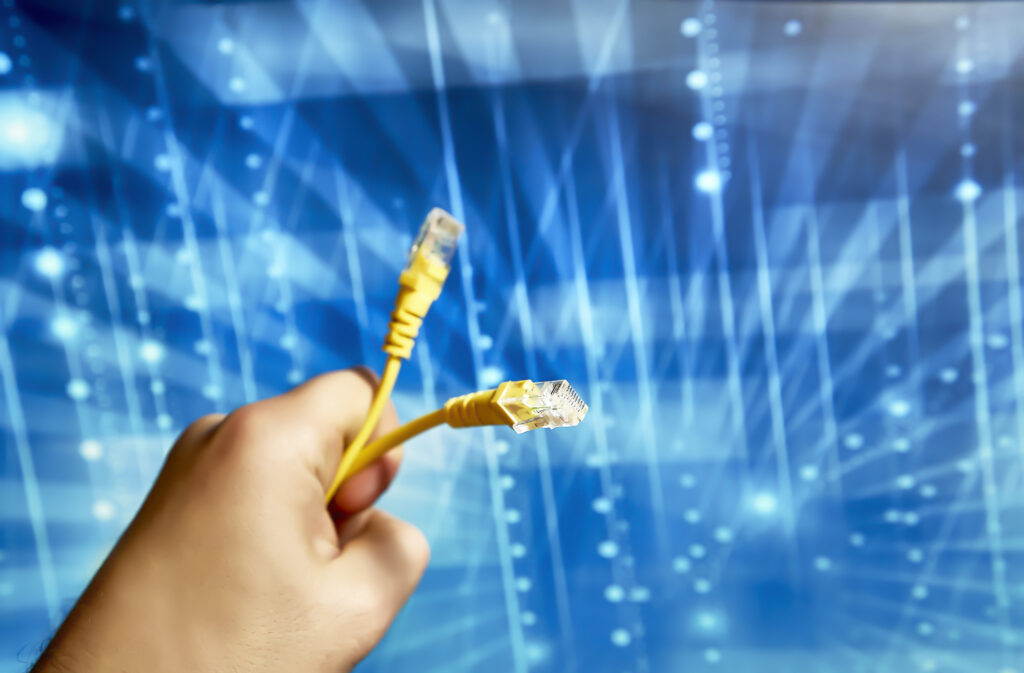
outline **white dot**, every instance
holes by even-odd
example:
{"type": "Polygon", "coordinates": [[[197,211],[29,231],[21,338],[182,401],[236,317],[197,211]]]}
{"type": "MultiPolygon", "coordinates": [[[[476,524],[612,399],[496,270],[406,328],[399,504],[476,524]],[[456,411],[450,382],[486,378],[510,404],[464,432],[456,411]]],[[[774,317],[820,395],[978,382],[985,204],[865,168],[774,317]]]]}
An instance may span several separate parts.
{"type": "Polygon", "coordinates": [[[144,56],[140,56],[135,59],[134,65],[137,69],[142,72],[147,72],[152,69],[152,63],[150,59],[144,56]]]}
{"type": "Polygon", "coordinates": [[[734,535],[732,529],[722,526],[716,529],[714,534],[717,541],[723,544],[727,544],[733,540],[734,535]]]}
{"type": "Polygon", "coordinates": [[[920,495],[925,498],[934,498],[937,494],[937,489],[934,485],[926,484],[921,486],[919,490],[920,495]]]}
{"type": "Polygon", "coordinates": [[[931,636],[934,632],[934,628],[932,624],[928,622],[920,622],[917,628],[919,633],[923,636],[931,636]]]}
{"type": "Polygon", "coordinates": [[[701,519],[701,515],[698,510],[693,508],[689,508],[684,512],[684,516],[685,520],[689,523],[694,524],[698,523],[701,519]]]}
{"type": "Polygon", "coordinates": [[[165,383],[161,380],[158,379],[151,382],[150,387],[152,394],[158,396],[163,395],[166,391],[166,387],[165,383]]]}
{"type": "Polygon", "coordinates": [[[908,551],[907,556],[908,560],[913,563],[919,563],[923,561],[924,557],[923,551],[919,549],[915,548],[908,551]]]}
{"type": "Polygon", "coordinates": [[[701,578],[694,581],[693,587],[695,591],[700,594],[706,594],[710,592],[712,587],[711,582],[706,579],[701,578]]]}
{"type": "Polygon", "coordinates": [[[263,190],[255,192],[252,199],[254,204],[261,207],[265,207],[269,204],[270,200],[269,194],[263,190]]]}
{"type": "Polygon", "coordinates": [[[79,446],[79,452],[83,459],[90,461],[94,461],[100,459],[103,455],[104,450],[102,444],[95,440],[83,440],[79,446]]]}
{"type": "Polygon", "coordinates": [[[615,629],[611,634],[611,643],[619,647],[625,647],[629,645],[631,641],[631,637],[628,631],[620,628],[621,629],[615,629]]]}
{"type": "Polygon", "coordinates": [[[229,82],[229,86],[230,90],[236,93],[240,93],[245,90],[246,86],[245,80],[240,77],[232,77],[229,82]]]}
{"type": "Polygon", "coordinates": [[[896,485],[901,489],[907,490],[912,489],[915,485],[916,480],[913,475],[906,474],[898,477],[896,481],[896,485]]]}
{"type": "Polygon", "coordinates": [[[965,143],[960,147],[960,152],[961,156],[966,158],[973,157],[976,153],[976,146],[972,143],[965,143]]]}
{"type": "Polygon", "coordinates": [[[951,384],[957,380],[959,375],[958,371],[954,368],[948,367],[941,370],[939,374],[939,377],[941,381],[947,384],[951,384]]]}
{"type": "Polygon", "coordinates": [[[537,620],[536,614],[530,611],[526,611],[521,614],[521,620],[523,624],[527,626],[531,626],[535,624],[537,620]]]}
{"type": "Polygon", "coordinates": [[[910,412],[911,408],[909,403],[906,401],[897,399],[890,403],[888,411],[893,417],[900,418],[906,417],[910,412]]]}
{"type": "Polygon", "coordinates": [[[1006,348],[1009,344],[1009,340],[1005,334],[996,332],[989,335],[986,340],[988,347],[994,350],[1001,350],[1006,348]]]}
{"type": "Polygon", "coordinates": [[[763,492],[755,495],[752,501],[752,508],[758,513],[764,515],[769,515],[774,513],[777,509],[777,500],[774,494],[767,492],[763,492]]]}
{"type": "Polygon", "coordinates": [[[924,585],[919,584],[914,586],[911,593],[913,597],[918,600],[923,600],[929,596],[928,588],[924,585]]]}
{"type": "Polygon", "coordinates": [[[23,190],[21,197],[21,203],[27,209],[34,212],[41,212],[46,208],[48,201],[47,195],[42,189],[33,187],[23,190]]]}
{"type": "Polygon", "coordinates": [[[510,548],[510,552],[513,558],[522,558],[526,556],[527,550],[525,546],[521,543],[513,543],[510,548]]]}
{"type": "Polygon", "coordinates": [[[909,451],[911,447],[910,442],[907,438],[900,437],[893,440],[892,445],[892,449],[897,452],[902,453],[909,451]]]}
{"type": "Polygon", "coordinates": [[[957,18],[955,24],[957,30],[963,31],[967,30],[970,26],[970,17],[962,15],[957,18]]]}
{"type": "Polygon", "coordinates": [[[705,557],[707,552],[705,547],[703,545],[695,543],[695,544],[690,545],[689,550],[690,555],[695,559],[699,559],[705,557]]]}
{"type": "Polygon", "coordinates": [[[602,513],[609,513],[612,509],[612,502],[609,498],[603,497],[599,497],[592,502],[592,507],[595,512],[602,513]]]}
{"type": "Polygon", "coordinates": [[[72,317],[65,315],[57,315],[51,322],[51,331],[59,340],[66,341],[73,339],[78,330],[78,323],[72,317]]]}
{"type": "Polygon", "coordinates": [[[967,58],[962,58],[957,61],[956,65],[956,69],[959,74],[964,75],[968,74],[973,71],[974,67],[974,63],[971,59],[967,58]]]}
{"type": "Polygon", "coordinates": [[[680,23],[680,33],[684,36],[690,38],[696,37],[700,32],[702,28],[702,24],[700,20],[694,17],[688,17],[680,23]]]}
{"type": "Polygon", "coordinates": [[[972,101],[966,100],[958,104],[957,111],[958,115],[965,118],[974,115],[977,110],[977,105],[972,101]]]}
{"type": "Polygon", "coordinates": [[[847,449],[856,450],[862,448],[864,444],[864,439],[862,435],[858,433],[850,433],[844,437],[843,443],[847,449]]]}
{"type": "Polygon", "coordinates": [[[707,193],[712,193],[720,190],[722,183],[722,175],[716,170],[705,170],[697,174],[695,178],[695,185],[698,190],[707,193]]]}
{"type": "Polygon", "coordinates": [[[0,75],[6,75],[11,71],[13,67],[13,63],[9,55],[4,52],[0,51],[0,75]]]}
{"type": "Polygon", "coordinates": [[[165,355],[165,351],[162,345],[156,341],[147,339],[141,345],[139,350],[140,356],[144,361],[150,364],[155,364],[161,361],[165,355]]]}
{"type": "Polygon", "coordinates": [[[155,169],[162,172],[168,172],[171,168],[171,160],[168,154],[161,153],[154,157],[154,165],[155,169]]]}
{"type": "Polygon", "coordinates": [[[613,584],[605,588],[604,595],[609,602],[616,603],[621,602],[625,596],[625,591],[621,586],[613,584]]]}
{"type": "Polygon", "coordinates": [[[517,591],[524,593],[529,591],[532,587],[532,583],[530,579],[526,577],[518,577],[515,582],[517,591]]]}
{"type": "Polygon", "coordinates": [[[205,398],[212,400],[218,400],[222,397],[223,391],[217,384],[210,383],[202,387],[202,393],[205,398]]]}
{"type": "Polygon", "coordinates": [[[693,70],[686,76],[686,85],[693,90],[701,90],[708,84],[708,76],[703,70],[693,70]]]}
{"type": "Polygon", "coordinates": [[[258,169],[262,165],[263,161],[262,157],[259,154],[251,153],[246,156],[245,160],[245,164],[248,168],[253,170],[258,169]]]}
{"type": "Polygon", "coordinates": [[[87,399],[91,393],[91,387],[87,382],[79,378],[73,378],[67,383],[66,390],[68,396],[77,401],[81,401],[87,399]]]}
{"type": "Polygon", "coordinates": [[[718,649],[712,648],[708,648],[704,653],[704,657],[706,662],[711,663],[716,663],[720,662],[722,657],[721,653],[718,649]]]}
{"type": "Polygon", "coordinates": [[[793,19],[786,22],[783,29],[784,34],[788,37],[794,37],[802,32],[802,25],[800,21],[793,19]]]}
{"type": "Polygon", "coordinates": [[[692,563],[688,558],[680,556],[673,559],[672,564],[673,571],[680,574],[688,573],[692,567],[692,563]]]}
{"type": "Polygon", "coordinates": [[[636,586],[631,589],[630,594],[630,600],[637,603],[649,602],[651,595],[650,589],[642,586],[636,586]]]}
{"type": "Polygon", "coordinates": [[[688,489],[692,489],[696,484],[696,480],[695,476],[689,473],[684,473],[680,478],[680,485],[684,488],[688,489]]]}
{"type": "Polygon", "coordinates": [[[598,546],[598,551],[599,555],[605,558],[613,558],[618,554],[619,548],[615,541],[602,541],[598,546]]]}
{"type": "Polygon", "coordinates": [[[232,39],[227,37],[222,37],[218,42],[218,50],[223,54],[230,54],[234,51],[235,47],[235,43],[232,39]]]}
{"type": "Polygon", "coordinates": [[[816,480],[819,475],[819,468],[814,465],[803,465],[800,470],[800,476],[802,480],[810,482],[816,480]]]}
{"type": "Polygon", "coordinates": [[[157,416],[156,421],[157,427],[162,430],[169,430],[173,423],[172,417],[169,414],[163,413],[157,416]]]}
{"type": "Polygon", "coordinates": [[[53,248],[47,247],[39,251],[36,255],[36,269],[42,275],[48,278],[55,278],[61,275],[65,266],[65,262],[62,255],[53,248]]]}
{"type": "Polygon", "coordinates": [[[828,557],[820,556],[815,559],[814,563],[815,567],[818,571],[825,572],[831,569],[832,565],[831,561],[828,557]]]}
{"type": "Polygon", "coordinates": [[[694,125],[692,129],[692,135],[695,140],[702,141],[710,140],[713,136],[714,128],[710,123],[701,121],[694,125]]]}
{"type": "Polygon", "coordinates": [[[855,547],[863,547],[865,543],[865,536],[861,533],[855,533],[850,534],[849,540],[851,545],[855,547]]]}
{"type": "Polygon", "coordinates": [[[114,516],[115,510],[113,504],[106,500],[97,500],[92,507],[92,514],[97,520],[104,521],[109,520],[114,516]]]}
{"type": "Polygon", "coordinates": [[[902,515],[900,511],[895,509],[890,509],[885,512],[883,516],[884,520],[889,523],[898,523],[902,519],[902,515]]]}
{"type": "Polygon", "coordinates": [[[506,521],[510,524],[515,524],[520,522],[522,517],[520,512],[516,509],[508,509],[506,512],[506,521]]]}

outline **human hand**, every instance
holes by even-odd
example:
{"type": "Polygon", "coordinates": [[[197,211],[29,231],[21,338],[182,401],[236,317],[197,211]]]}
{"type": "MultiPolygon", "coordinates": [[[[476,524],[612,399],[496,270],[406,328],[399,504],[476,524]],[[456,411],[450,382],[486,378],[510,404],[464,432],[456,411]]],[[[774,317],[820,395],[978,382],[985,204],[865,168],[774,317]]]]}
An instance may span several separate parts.
{"type": "MultiPolygon", "coordinates": [[[[348,370],[322,375],[280,396],[245,406],[228,415],[205,416],[191,425],[177,441],[144,504],[34,668],[38,673],[159,672],[286,671],[290,673],[350,671],[377,644],[422,577],[429,555],[428,543],[418,529],[370,506],[387,487],[398,469],[400,450],[388,454],[347,481],[327,510],[323,502],[343,448],[360,429],[373,393],[373,376],[364,370],[348,370]]],[[[376,431],[381,434],[397,426],[397,416],[390,404],[376,431]]]]}

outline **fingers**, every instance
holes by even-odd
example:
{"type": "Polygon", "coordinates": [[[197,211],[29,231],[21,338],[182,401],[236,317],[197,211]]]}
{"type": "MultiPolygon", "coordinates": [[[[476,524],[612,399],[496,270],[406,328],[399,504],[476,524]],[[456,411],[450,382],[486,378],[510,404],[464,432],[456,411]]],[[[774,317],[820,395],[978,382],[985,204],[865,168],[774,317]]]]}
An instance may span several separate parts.
{"type": "MultiPolygon", "coordinates": [[[[332,508],[337,514],[350,515],[370,507],[388,487],[397,473],[402,457],[402,450],[399,448],[390,452],[346,480],[336,494],[332,503],[332,508]]],[[[385,434],[398,426],[398,417],[393,405],[389,403],[386,408],[377,427],[371,437],[370,441],[379,436],[385,434]]]]}
{"type": "Polygon", "coordinates": [[[371,647],[379,639],[417,586],[429,560],[429,546],[423,534],[414,526],[379,510],[365,512],[365,523],[358,535],[351,539],[330,567],[337,590],[345,593],[349,600],[362,604],[370,617],[371,647]]]}
{"type": "MultiPolygon", "coordinates": [[[[294,449],[314,473],[326,491],[331,482],[345,446],[356,436],[364,421],[377,386],[377,377],[365,367],[332,372],[315,377],[284,394],[256,404],[261,407],[261,413],[267,413],[294,429],[296,440],[294,449]]],[[[387,422],[397,423],[393,408],[386,412],[381,425],[387,422]]],[[[383,425],[389,429],[394,425],[383,425]]]]}

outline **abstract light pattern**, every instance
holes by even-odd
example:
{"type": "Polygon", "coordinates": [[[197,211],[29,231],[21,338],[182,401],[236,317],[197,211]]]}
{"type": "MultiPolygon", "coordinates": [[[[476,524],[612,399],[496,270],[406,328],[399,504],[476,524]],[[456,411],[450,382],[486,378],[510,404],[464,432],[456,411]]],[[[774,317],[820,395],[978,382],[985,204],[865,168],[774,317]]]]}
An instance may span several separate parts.
{"type": "Polygon", "coordinates": [[[394,399],[403,418],[417,416],[453,396],[507,379],[570,380],[591,408],[578,428],[516,436],[506,429],[438,430],[408,445],[403,470],[382,505],[422,527],[434,552],[424,582],[379,649],[359,669],[367,671],[772,671],[1024,673],[1024,312],[1016,124],[1024,117],[1023,8],[1015,3],[830,3],[584,0],[158,2],[88,3],[0,0],[0,671],[24,671],[133,515],[176,434],[194,418],[278,393],[320,371],[383,360],[380,347],[407,246],[429,208],[441,205],[468,226],[444,295],[432,310],[394,399]]]}

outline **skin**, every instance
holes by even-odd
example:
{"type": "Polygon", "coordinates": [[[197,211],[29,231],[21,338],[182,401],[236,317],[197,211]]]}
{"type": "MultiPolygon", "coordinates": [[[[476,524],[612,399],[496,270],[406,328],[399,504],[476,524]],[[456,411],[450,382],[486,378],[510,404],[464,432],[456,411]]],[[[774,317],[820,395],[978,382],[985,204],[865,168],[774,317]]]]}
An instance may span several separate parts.
{"type": "MultiPolygon", "coordinates": [[[[196,421],[180,435],[144,504],[33,669],[38,673],[205,672],[349,672],[380,640],[417,585],[429,560],[429,546],[417,528],[371,507],[397,473],[402,451],[393,451],[347,481],[328,509],[324,504],[326,492],[345,445],[358,433],[377,383],[372,374],[358,368],[322,375],[280,396],[241,407],[229,415],[206,416],[196,421]]],[[[383,434],[398,425],[395,411],[390,405],[376,431],[383,434]]]]}

